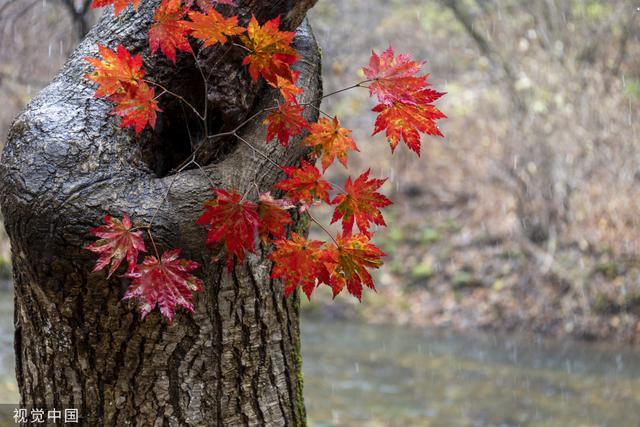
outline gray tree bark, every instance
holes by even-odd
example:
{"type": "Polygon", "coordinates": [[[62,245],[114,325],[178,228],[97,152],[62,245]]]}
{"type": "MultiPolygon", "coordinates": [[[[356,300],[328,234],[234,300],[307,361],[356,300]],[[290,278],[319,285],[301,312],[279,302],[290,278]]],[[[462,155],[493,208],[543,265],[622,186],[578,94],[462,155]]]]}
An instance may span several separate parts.
{"type": "MultiPolygon", "coordinates": [[[[206,230],[194,224],[205,200],[211,198],[210,184],[242,191],[256,185],[265,192],[282,177],[280,169],[235,139],[206,141],[193,115],[169,97],[163,95],[157,129],[135,137],[130,130],[119,129],[108,101],[94,98],[95,86],[82,77],[91,70],[83,58],[97,55],[96,42],[113,48],[120,42],[132,52],[143,54],[149,78],[176,92],[198,107],[208,102],[209,134],[231,129],[253,113],[273,104],[276,94],[268,88],[252,85],[241,63],[242,52],[228,46],[203,52],[198,60],[209,82],[206,102],[202,78],[190,55],[181,55],[176,69],[160,55],[148,56],[146,34],[158,2],[146,0],[136,14],[130,9],[115,19],[112,12],[106,12],[55,78],[14,122],[0,165],[0,202],[12,248],[15,288],[15,336],[16,370],[22,405],[48,408],[77,407],[84,425],[194,425],[305,425],[302,385],[297,296],[284,300],[281,285],[272,281],[265,246],[228,274],[222,261],[211,262],[213,253],[204,248],[206,230]],[[148,222],[176,178],[155,220],[154,235],[160,250],[183,247],[185,256],[205,265],[197,274],[205,281],[204,291],[195,295],[195,314],[180,311],[170,326],[155,311],[141,322],[134,302],[120,302],[127,282],[90,271],[96,258],[82,248],[92,240],[87,231],[106,214],[118,216],[127,211],[138,224],[148,222]],[[204,171],[188,169],[176,175],[171,172],[199,144],[206,144],[200,151],[204,171]]],[[[252,13],[262,22],[282,14],[285,28],[298,29],[295,44],[303,59],[297,65],[300,86],[306,89],[301,102],[314,102],[321,96],[320,57],[311,29],[303,19],[316,0],[239,0],[238,10],[245,25],[252,13]]],[[[282,165],[291,164],[307,154],[296,141],[286,149],[277,144],[266,145],[262,116],[242,129],[242,137],[282,165]]],[[[309,120],[317,119],[316,109],[305,111],[309,120]]]]}

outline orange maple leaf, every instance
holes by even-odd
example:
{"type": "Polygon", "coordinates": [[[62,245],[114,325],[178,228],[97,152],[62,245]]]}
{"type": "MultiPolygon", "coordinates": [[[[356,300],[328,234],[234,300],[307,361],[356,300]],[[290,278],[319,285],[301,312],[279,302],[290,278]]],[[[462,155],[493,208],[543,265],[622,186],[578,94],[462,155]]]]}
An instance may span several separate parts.
{"type": "Polygon", "coordinates": [[[280,17],[271,20],[260,26],[256,18],[252,16],[245,35],[241,36],[242,43],[250,52],[243,62],[244,65],[249,65],[249,72],[254,83],[261,74],[264,79],[275,86],[277,82],[277,75],[290,81],[294,82],[290,66],[300,58],[291,45],[295,35],[293,32],[280,31],[280,17]]]}
{"type": "Polygon", "coordinates": [[[181,5],[181,0],[163,0],[155,13],[154,21],[149,30],[149,41],[152,55],[160,48],[163,53],[175,64],[176,62],[176,50],[187,52],[192,52],[187,36],[189,29],[187,22],[182,19],[185,15],[185,11],[181,5]]]}
{"type": "Polygon", "coordinates": [[[106,97],[127,92],[133,86],[137,86],[146,73],[142,69],[142,60],[141,55],[132,56],[129,51],[121,45],[117,45],[116,52],[102,45],[98,44],[98,49],[102,59],[90,57],[84,58],[96,69],[91,73],[84,76],[100,85],[95,94],[96,97],[106,97]]]}
{"type": "Polygon", "coordinates": [[[302,94],[303,90],[295,84],[298,78],[299,72],[293,71],[291,75],[293,80],[289,80],[289,79],[279,75],[276,76],[276,83],[274,84],[270,82],[268,83],[279,90],[282,96],[287,103],[292,103],[296,102],[296,95],[302,94]]]}
{"type": "Polygon", "coordinates": [[[378,269],[383,263],[381,258],[387,255],[376,246],[370,242],[369,237],[363,234],[357,235],[337,235],[336,240],[337,245],[329,245],[325,250],[322,256],[330,276],[327,284],[332,288],[334,297],[338,295],[345,286],[350,294],[361,300],[363,285],[375,290],[373,280],[368,270],[369,268],[378,269]]]}
{"type": "Polygon", "coordinates": [[[359,150],[354,140],[349,136],[351,130],[341,127],[338,119],[335,116],[332,120],[323,117],[318,122],[311,125],[309,135],[302,144],[314,147],[317,156],[322,156],[322,162],[323,170],[326,170],[334,161],[336,157],[346,168],[347,164],[347,150],[351,149],[355,151],[359,150]]]}
{"type": "Polygon", "coordinates": [[[112,100],[117,103],[111,113],[122,118],[120,125],[122,127],[134,127],[137,134],[141,132],[144,127],[149,124],[151,128],[155,128],[156,118],[156,112],[162,111],[158,106],[157,100],[155,98],[155,90],[143,82],[134,90],[132,95],[126,95],[112,97],[112,100]]]}
{"type": "Polygon", "coordinates": [[[246,29],[238,26],[238,16],[226,18],[213,8],[208,8],[205,14],[193,11],[189,12],[189,18],[193,21],[187,23],[188,27],[192,32],[192,36],[204,42],[204,47],[212,46],[217,43],[225,44],[230,36],[238,35],[244,33],[246,29]]]}
{"type": "Polygon", "coordinates": [[[324,266],[322,259],[322,250],[323,242],[315,240],[309,240],[293,232],[290,240],[279,240],[274,243],[276,248],[270,257],[274,263],[271,276],[272,278],[282,280],[284,287],[284,293],[287,297],[300,286],[309,299],[318,282],[317,277],[327,274],[323,273],[324,266]]]}

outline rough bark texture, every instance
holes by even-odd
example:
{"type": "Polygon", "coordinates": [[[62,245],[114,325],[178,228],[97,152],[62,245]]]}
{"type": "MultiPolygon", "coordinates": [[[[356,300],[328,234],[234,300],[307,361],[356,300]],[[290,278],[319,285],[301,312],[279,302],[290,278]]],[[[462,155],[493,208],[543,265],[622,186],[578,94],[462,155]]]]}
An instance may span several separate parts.
{"type": "MultiPolygon", "coordinates": [[[[225,149],[214,150],[203,169],[180,172],[155,222],[154,234],[160,249],[183,247],[185,256],[207,265],[199,273],[207,285],[195,298],[195,315],[179,312],[170,326],[155,312],[141,322],[134,302],[121,302],[126,283],[117,278],[107,281],[104,274],[90,274],[93,257],[82,248],[91,240],[87,230],[107,214],[118,216],[127,211],[137,223],[148,222],[176,176],[168,173],[176,164],[174,150],[162,150],[162,143],[191,149],[202,140],[189,129],[190,140],[178,124],[190,119],[164,96],[157,132],[145,131],[138,139],[128,130],[118,129],[109,102],[93,98],[95,87],[82,77],[90,70],[83,57],[97,55],[97,41],[113,48],[118,42],[134,52],[147,53],[146,32],[158,2],[143,1],[137,14],[130,10],[116,18],[108,11],[88,35],[53,82],[36,97],[14,123],[0,166],[0,203],[12,244],[15,287],[15,335],[16,371],[23,405],[78,408],[85,425],[304,425],[305,419],[302,390],[297,298],[283,299],[281,286],[269,280],[271,266],[263,251],[228,273],[221,263],[210,263],[212,253],[204,249],[205,230],[193,224],[210,195],[210,183],[242,191],[256,184],[265,192],[282,176],[280,170],[247,146],[232,140],[215,142],[225,149]]],[[[235,52],[213,50],[198,59],[209,79],[210,133],[230,128],[253,112],[274,104],[274,91],[251,86],[235,52]]],[[[304,58],[297,66],[301,74],[299,84],[306,89],[303,102],[313,101],[321,95],[319,55],[311,30],[302,19],[315,0],[237,1],[244,21],[253,13],[262,21],[284,14],[286,27],[297,29],[296,47],[304,58]]],[[[193,89],[204,86],[193,68],[193,58],[184,55],[175,70],[160,56],[144,58],[151,78],[202,105],[204,94],[193,89]]],[[[265,131],[259,118],[242,130],[243,137],[281,164],[291,164],[306,153],[297,143],[285,150],[277,144],[264,145],[265,131]]],[[[314,120],[315,111],[309,108],[307,119],[314,120]]]]}

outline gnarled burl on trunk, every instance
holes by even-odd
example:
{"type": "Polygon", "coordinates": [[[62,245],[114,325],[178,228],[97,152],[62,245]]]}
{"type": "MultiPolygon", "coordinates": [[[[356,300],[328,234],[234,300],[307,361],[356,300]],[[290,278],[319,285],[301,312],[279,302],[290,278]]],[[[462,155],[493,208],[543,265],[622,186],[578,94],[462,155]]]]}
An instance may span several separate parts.
{"type": "MultiPolygon", "coordinates": [[[[109,101],[94,98],[95,86],[83,77],[91,69],[83,58],[97,55],[97,43],[113,48],[119,43],[144,57],[148,78],[178,93],[194,105],[207,105],[209,134],[227,131],[275,101],[278,93],[265,86],[251,84],[240,50],[229,45],[199,53],[198,62],[208,79],[206,86],[192,56],[181,55],[175,68],[162,55],[150,56],[146,36],[159,0],[145,0],[136,14],[130,7],[117,18],[108,10],[86,37],[51,84],[40,93],[14,122],[0,165],[0,203],[12,246],[15,288],[15,345],[17,378],[23,407],[78,408],[83,425],[198,425],[304,425],[297,296],[284,299],[281,285],[270,280],[271,265],[264,248],[230,273],[204,245],[206,231],[193,223],[202,211],[203,202],[211,198],[210,184],[242,192],[255,185],[265,192],[282,177],[280,169],[236,139],[205,140],[194,115],[171,96],[162,96],[156,131],[146,130],[139,136],[117,126],[109,101]],[[179,310],[171,326],[155,311],[142,322],[134,302],[120,302],[127,284],[119,278],[91,272],[94,259],[84,248],[91,240],[88,229],[98,224],[106,213],[117,217],[127,211],[138,224],[148,222],[176,178],[155,220],[154,235],[160,249],[183,247],[185,256],[205,265],[198,274],[205,282],[204,291],[195,295],[195,314],[179,310]],[[198,161],[208,176],[198,169],[172,173],[199,143],[198,161]]],[[[262,22],[282,15],[284,28],[297,31],[295,46],[303,59],[295,66],[300,73],[298,84],[306,90],[300,102],[316,102],[321,95],[320,60],[316,42],[304,16],[316,0],[236,0],[242,25],[254,14],[262,22]]],[[[296,140],[286,149],[275,143],[267,145],[261,116],[242,129],[242,137],[282,165],[292,164],[307,154],[296,140]]],[[[306,110],[307,120],[316,120],[317,109],[306,110]]]]}

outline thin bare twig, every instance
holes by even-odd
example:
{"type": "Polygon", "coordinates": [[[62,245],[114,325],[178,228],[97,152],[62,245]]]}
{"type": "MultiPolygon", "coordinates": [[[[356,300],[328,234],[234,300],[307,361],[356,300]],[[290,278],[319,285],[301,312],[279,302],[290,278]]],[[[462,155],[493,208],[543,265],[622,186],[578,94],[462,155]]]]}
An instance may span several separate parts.
{"type": "Polygon", "coordinates": [[[364,80],[354,85],[338,90],[335,91],[325,95],[311,102],[322,100],[331,96],[350,90],[357,88],[368,88],[368,86],[364,86],[368,83],[372,82],[372,80],[364,80]]]}
{"type": "Polygon", "coordinates": [[[194,159],[193,164],[197,166],[203,175],[209,182],[212,188],[216,187],[215,186],[215,184],[208,174],[206,172],[202,166],[196,161],[194,159]]]}
{"type": "Polygon", "coordinates": [[[150,227],[146,230],[151,242],[157,259],[160,260],[159,252],[158,251],[155,241],[151,232],[151,228],[150,227]]]}
{"type": "Polygon", "coordinates": [[[192,109],[192,110],[198,117],[199,118],[204,121],[205,117],[198,112],[196,108],[183,97],[182,96],[171,91],[164,86],[156,82],[150,81],[152,80],[143,79],[144,82],[151,84],[158,87],[170,95],[180,100],[186,104],[186,105],[192,109]]]}
{"type": "Polygon", "coordinates": [[[281,168],[281,167],[278,163],[274,161],[267,155],[260,150],[255,147],[245,139],[236,133],[233,135],[235,136],[241,141],[251,148],[253,151],[258,153],[259,154],[268,161],[274,165],[279,168],[281,168]]]}
{"type": "Polygon", "coordinates": [[[331,239],[338,247],[338,243],[334,237],[328,230],[328,229],[321,224],[308,210],[306,212],[311,220],[321,228],[331,239]]]}
{"type": "Polygon", "coordinates": [[[194,62],[203,80],[204,92],[204,113],[202,117],[204,124],[204,140],[208,139],[208,86],[207,79],[204,74],[202,68],[199,63],[198,58],[192,50],[191,52],[194,59],[194,62]]]}
{"type": "Polygon", "coordinates": [[[309,106],[310,106],[316,110],[321,114],[332,120],[335,119],[335,116],[332,116],[313,104],[309,104],[309,106]]]}

